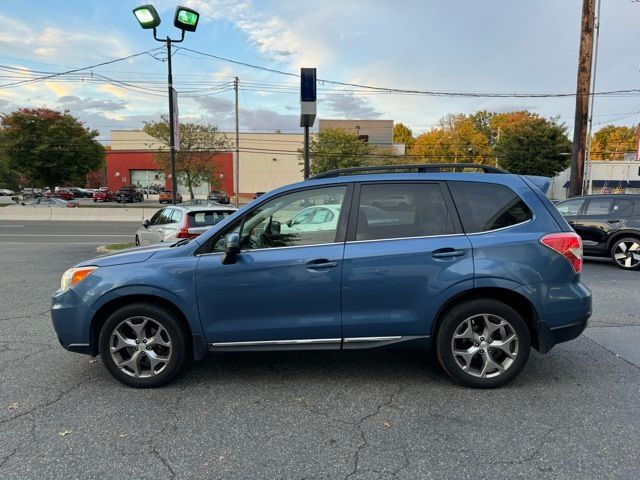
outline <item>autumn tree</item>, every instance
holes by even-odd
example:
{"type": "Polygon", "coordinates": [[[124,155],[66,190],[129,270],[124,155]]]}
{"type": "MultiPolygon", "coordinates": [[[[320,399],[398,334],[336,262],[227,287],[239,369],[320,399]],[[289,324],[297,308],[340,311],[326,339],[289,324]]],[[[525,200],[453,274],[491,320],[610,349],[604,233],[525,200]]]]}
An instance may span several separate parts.
{"type": "Polygon", "coordinates": [[[393,142],[405,144],[407,150],[410,149],[414,139],[412,130],[406,126],[402,123],[398,123],[394,125],[393,132],[393,142]]]}
{"type": "Polygon", "coordinates": [[[68,112],[60,112],[44,108],[30,109],[25,108],[0,116],[0,144],[8,160],[8,166],[11,172],[26,176],[32,185],[54,187],[71,183],[84,184],[88,173],[99,168],[104,158],[104,147],[97,141],[98,131],[86,128],[79,120],[68,112]]]}
{"type": "MultiPolygon", "coordinates": [[[[359,138],[354,132],[341,129],[324,129],[315,136],[310,139],[309,151],[310,155],[310,170],[311,174],[316,174],[333,169],[354,167],[370,165],[379,163],[380,159],[375,154],[375,147],[359,138]]],[[[299,152],[300,161],[302,162],[302,152],[299,152]]]]}
{"type": "Polygon", "coordinates": [[[590,158],[594,160],[622,160],[625,153],[631,152],[635,152],[637,148],[637,128],[622,126],[609,125],[602,128],[595,133],[592,138],[590,153],[590,158]]]}
{"type": "Polygon", "coordinates": [[[477,129],[472,119],[462,113],[457,115],[449,115],[440,120],[439,126],[418,136],[414,141],[410,151],[416,161],[422,161],[442,163],[452,162],[489,163],[494,163],[489,141],[485,135],[477,129]]]}
{"type": "MultiPolygon", "coordinates": [[[[219,185],[218,168],[214,158],[217,153],[230,150],[230,142],[224,133],[219,132],[216,126],[194,123],[181,123],[179,127],[180,147],[176,155],[176,169],[179,174],[177,181],[188,189],[191,199],[194,199],[194,189],[208,181],[213,189],[219,185]]],[[[143,131],[158,141],[164,146],[163,150],[167,150],[170,144],[170,125],[167,117],[163,116],[160,121],[152,122],[144,122],[143,131]]],[[[158,160],[163,169],[170,170],[171,166],[170,154],[164,151],[158,154],[158,160]]]]}
{"type": "Polygon", "coordinates": [[[499,166],[515,174],[526,174],[553,177],[566,168],[570,160],[571,144],[567,136],[566,126],[558,123],[556,118],[547,119],[534,115],[524,116],[506,125],[501,131],[500,139],[494,145],[494,153],[499,158],[499,166]]]}

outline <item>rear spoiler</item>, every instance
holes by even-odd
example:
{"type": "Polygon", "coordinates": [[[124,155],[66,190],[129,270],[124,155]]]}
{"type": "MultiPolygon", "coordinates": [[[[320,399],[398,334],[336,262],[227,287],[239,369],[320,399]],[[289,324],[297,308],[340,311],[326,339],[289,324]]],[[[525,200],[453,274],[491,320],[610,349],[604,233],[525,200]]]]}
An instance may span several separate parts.
{"type": "Polygon", "coordinates": [[[529,175],[525,175],[521,176],[528,180],[541,190],[545,195],[548,191],[551,184],[551,179],[548,177],[529,175]]]}

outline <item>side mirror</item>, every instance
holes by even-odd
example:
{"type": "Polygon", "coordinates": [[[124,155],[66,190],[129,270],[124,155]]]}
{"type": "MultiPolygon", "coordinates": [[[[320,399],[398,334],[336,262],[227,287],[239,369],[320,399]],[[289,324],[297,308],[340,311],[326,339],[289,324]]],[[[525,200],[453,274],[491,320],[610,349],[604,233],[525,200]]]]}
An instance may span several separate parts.
{"type": "Polygon", "coordinates": [[[232,233],[227,236],[225,240],[226,246],[225,253],[222,255],[221,260],[223,265],[235,264],[237,260],[236,256],[240,253],[240,237],[238,233],[232,233]]]}
{"type": "Polygon", "coordinates": [[[149,224],[149,220],[148,219],[144,219],[146,220],[143,220],[142,225],[144,228],[148,228],[149,224]]]}
{"type": "Polygon", "coordinates": [[[289,227],[292,227],[293,225],[293,219],[288,220],[286,221],[286,225],[289,227]]]}
{"type": "Polygon", "coordinates": [[[281,223],[277,221],[273,220],[270,225],[269,234],[274,235],[279,235],[281,232],[281,223]]]}

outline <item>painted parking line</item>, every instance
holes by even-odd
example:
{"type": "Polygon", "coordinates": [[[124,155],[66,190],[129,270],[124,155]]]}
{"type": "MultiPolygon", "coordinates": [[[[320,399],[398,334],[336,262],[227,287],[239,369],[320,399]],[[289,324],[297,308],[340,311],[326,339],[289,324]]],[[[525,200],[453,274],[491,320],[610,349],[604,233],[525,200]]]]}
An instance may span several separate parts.
{"type": "Polygon", "coordinates": [[[24,228],[24,225],[0,225],[0,228],[24,228]]]}

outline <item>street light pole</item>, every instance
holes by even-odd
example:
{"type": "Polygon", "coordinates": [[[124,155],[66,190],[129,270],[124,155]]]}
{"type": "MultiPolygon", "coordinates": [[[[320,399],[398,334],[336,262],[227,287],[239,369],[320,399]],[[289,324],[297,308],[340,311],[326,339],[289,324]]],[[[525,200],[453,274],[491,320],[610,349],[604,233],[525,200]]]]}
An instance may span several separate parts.
{"type": "Polygon", "coordinates": [[[169,124],[170,136],[169,140],[170,148],[171,174],[171,190],[172,204],[176,205],[177,189],[176,156],[176,151],[179,146],[176,141],[179,132],[176,117],[177,113],[176,111],[177,105],[176,92],[173,87],[172,74],[172,43],[179,43],[183,41],[185,36],[185,31],[193,32],[196,30],[199,19],[199,13],[189,8],[178,6],[176,9],[174,19],[174,26],[181,30],[181,36],[179,40],[172,39],[168,36],[164,39],[158,38],[156,27],[160,25],[161,20],[154,6],[147,4],[136,8],[132,11],[134,15],[143,29],[153,29],[153,36],[156,41],[165,43],[167,50],[168,78],[169,118],[169,124]]]}
{"type": "Polygon", "coordinates": [[[177,146],[175,143],[176,132],[174,104],[176,103],[174,98],[175,92],[173,87],[172,74],[172,43],[181,43],[184,39],[184,29],[182,33],[180,40],[174,40],[167,36],[166,39],[157,38],[156,27],[153,30],[155,40],[166,44],[167,50],[168,80],[169,115],[169,133],[171,173],[171,192],[172,199],[171,201],[173,205],[177,205],[177,184],[176,161],[176,154],[177,146]]]}

